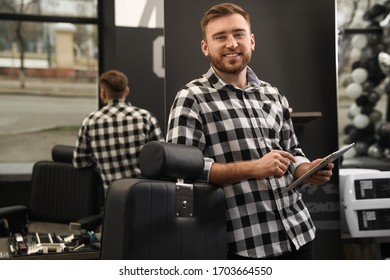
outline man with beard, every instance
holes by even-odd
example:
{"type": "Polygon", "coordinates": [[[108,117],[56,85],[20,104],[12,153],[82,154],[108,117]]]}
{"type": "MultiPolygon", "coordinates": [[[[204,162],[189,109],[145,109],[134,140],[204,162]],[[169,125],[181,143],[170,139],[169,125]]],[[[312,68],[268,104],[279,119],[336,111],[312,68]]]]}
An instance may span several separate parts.
{"type": "MultiPolygon", "coordinates": [[[[219,185],[224,189],[227,205],[227,256],[231,259],[312,259],[312,241],[315,237],[315,228],[307,208],[304,204],[299,188],[281,193],[290,183],[321,161],[319,158],[311,162],[306,158],[295,135],[286,97],[270,84],[259,79],[248,65],[255,47],[255,37],[251,32],[249,14],[240,7],[231,3],[223,3],[212,7],[205,14],[201,21],[203,36],[201,43],[201,51],[211,60],[211,67],[202,77],[189,83],[177,93],[169,115],[167,141],[182,144],[195,146],[201,150],[205,157],[204,171],[199,179],[219,185]]],[[[328,164],[325,168],[319,171],[308,179],[307,183],[320,185],[330,180],[334,164],[328,164]]]]}

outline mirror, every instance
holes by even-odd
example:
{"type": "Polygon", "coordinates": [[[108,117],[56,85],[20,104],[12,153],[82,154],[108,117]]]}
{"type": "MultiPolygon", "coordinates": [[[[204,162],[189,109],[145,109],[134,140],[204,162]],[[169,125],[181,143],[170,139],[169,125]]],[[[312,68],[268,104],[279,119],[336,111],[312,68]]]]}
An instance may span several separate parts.
{"type": "Polygon", "coordinates": [[[356,167],[375,168],[383,170],[389,170],[390,166],[387,166],[390,159],[390,113],[388,109],[388,102],[390,67],[390,9],[385,1],[365,1],[337,0],[338,52],[338,75],[339,79],[338,88],[339,114],[338,118],[339,130],[339,147],[354,142],[356,147],[344,157],[343,165],[347,167],[356,167]]]}

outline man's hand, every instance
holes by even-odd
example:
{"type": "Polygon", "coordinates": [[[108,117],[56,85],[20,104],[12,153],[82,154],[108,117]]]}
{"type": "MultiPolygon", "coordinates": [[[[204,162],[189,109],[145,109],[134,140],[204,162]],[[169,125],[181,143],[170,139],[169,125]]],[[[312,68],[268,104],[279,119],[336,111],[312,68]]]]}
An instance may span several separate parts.
{"type": "MultiPolygon", "coordinates": [[[[322,169],[313,174],[312,176],[308,178],[307,183],[310,183],[314,185],[320,185],[324,184],[329,181],[331,177],[333,174],[332,170],[334,167],[334,163],[330,163],[322,169]]],[[[296,170],[294,176],[296,178],[298,178],[307,172],[307,171],[315,166],[323,160],[324,159],[317,159],[309,163],[304,163],[299,166],[296,170]]]]}
{"type": "Polygon", "coordinates": [[[288,152],[279,150],[273,150],[268,153],[258,160],[254,161],[254,166],[255,170],[254,171],[256,175],[254,178],[265,178],[275,176],[273,177],[281,178],[286,172],[289,166],[290,162],[295,162],[295,158],[288,152]]]}

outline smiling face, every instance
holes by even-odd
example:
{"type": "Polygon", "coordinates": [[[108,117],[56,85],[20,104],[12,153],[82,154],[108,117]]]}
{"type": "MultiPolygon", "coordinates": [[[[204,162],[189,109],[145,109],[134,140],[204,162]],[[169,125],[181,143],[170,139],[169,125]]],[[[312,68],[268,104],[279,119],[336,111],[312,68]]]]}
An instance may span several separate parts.
{"type": "Polygon", "coordinates": [[[242,73],[246,66],[249,62],[255,45],[254,35],[251,33],[249,24],[244,17],[239,14],[230,15],[216,18],[210,21],[205,28],[205,37],[201,44],[201,48],[204,55],[210,58],[212,64],[218,75],[222,76],[231,74],[236,75],[242,73]]]}

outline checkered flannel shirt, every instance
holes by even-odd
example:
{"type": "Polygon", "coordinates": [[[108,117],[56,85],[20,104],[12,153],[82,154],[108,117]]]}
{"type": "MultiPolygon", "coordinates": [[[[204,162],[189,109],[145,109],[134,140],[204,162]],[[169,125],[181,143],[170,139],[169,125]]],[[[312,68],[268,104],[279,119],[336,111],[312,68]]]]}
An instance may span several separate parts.
{"type": "Polygon", "coordinates": [[[248,67],[248,86],[243,90],[228,84],[219,79],[211,67],[203,77],[191,82],[178,92],[171,109],[168,125],[167,141],[177,143],[196,146],[202,151],[206,159],[203,179],[208,181],[208,173],[213,162],[225,163],[259,159],[272,149],[287,150],[296,157],[296,163],[291,163],[288,172],[281,178],[250,179],[223,186],[227,204],[227,242],[229,251],[245,257],[260,258],[280,255],[291,250],[290,240],[297,249],[315,238],[315,228],[307,208],[302,200],[301,193],[295,190],[280,194],[273,191],[287,187],[292,181],[295,168],[304,162],[309,162],[300,148],[294,131],[287,100],[276,88],[265,82],[259,80],[253,71],[248,67]]]}
{"type": "Polygon", "coordinates": [[[80,168],[90,166],[96,166],[100,171],[106,189],[114,180],[126,177],[138,177],[141,173],[138,162],[139,154],[143,145],[150,141],[159,141],[163,140],[163,136],[157,120],[151,113],[146,110],[132,106],[129,102],[121,100],[111,100],[108,105],[103,107],[99,110],[91,113],[84,119],[80,128],[73,159],[73,166],[80,168]]]}

